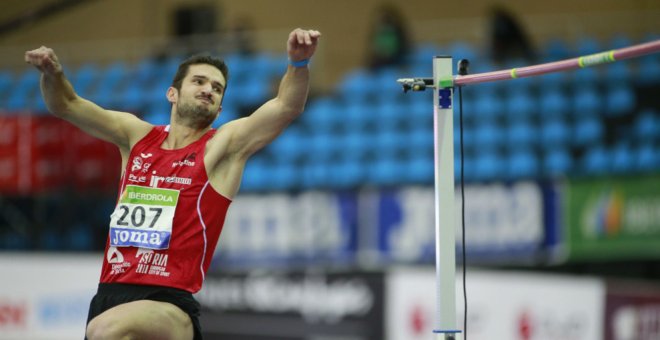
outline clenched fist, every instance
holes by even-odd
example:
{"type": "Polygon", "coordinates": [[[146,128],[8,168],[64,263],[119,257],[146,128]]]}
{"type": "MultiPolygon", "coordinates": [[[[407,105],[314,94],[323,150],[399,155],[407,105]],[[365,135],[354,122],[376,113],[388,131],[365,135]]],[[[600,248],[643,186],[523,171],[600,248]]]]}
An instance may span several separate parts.
{"type": "Polygon", "coordinates": [[[53,49],[43,46],[39,48],[34,50],[28,51],[25,54],[25,61],[30,64],[34,66],[38,69],[43,73],[52,75],[57,74],[62,72],[62,67],[58,60],[58,59],[53,49]]]}

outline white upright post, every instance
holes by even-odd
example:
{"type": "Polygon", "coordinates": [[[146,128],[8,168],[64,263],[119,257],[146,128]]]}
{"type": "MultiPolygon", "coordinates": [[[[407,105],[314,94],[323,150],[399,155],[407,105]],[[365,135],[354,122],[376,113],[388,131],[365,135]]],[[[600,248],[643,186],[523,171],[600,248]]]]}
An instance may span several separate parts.
{"type": "Polygon", "coordinates": [[[440,56],[433,59],[434,111],[435,187],[435,205],[436,267],[437,317],[435,329],[436,340],[458,340],[461,334],[456,325],[455,277],[456,265],[455,260],[456,242],[455,237],[454,166],[453,113],[453,77],[452,68],[453,62],[451,56],[440,56]]]}

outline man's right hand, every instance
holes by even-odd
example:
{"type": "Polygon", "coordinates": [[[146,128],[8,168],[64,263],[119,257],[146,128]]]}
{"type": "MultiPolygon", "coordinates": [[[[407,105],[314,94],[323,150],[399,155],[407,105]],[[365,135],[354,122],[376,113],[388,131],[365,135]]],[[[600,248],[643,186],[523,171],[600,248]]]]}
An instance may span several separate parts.
{"type": "Polygon", "coordinates": [[[41,48],[25,52],[25,61],[30,64],[34,66],[38,69],[44,74],[53,75],[58,74],[62,72],[62,67],[57,58],[57,57],[52,49],[44,46],[39,47],[41,48]]]}

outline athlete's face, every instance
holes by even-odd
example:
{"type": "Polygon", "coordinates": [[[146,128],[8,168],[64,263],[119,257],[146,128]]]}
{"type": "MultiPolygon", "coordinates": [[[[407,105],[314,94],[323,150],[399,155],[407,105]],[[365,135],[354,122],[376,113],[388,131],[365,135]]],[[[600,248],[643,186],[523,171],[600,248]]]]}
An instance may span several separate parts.
{"type": "Polygon", "coordinates": [[[209,126],[217,117],[221,109],[221,103],[224,93],[226,82],[224,77],[220,71],[213,66],[205,64],[197,64],[189,66],[188,72],[182,82],[180,90],[172,96],[175,113],[175,118],[181,123],[187,126],[199,128],[209,126]]]}

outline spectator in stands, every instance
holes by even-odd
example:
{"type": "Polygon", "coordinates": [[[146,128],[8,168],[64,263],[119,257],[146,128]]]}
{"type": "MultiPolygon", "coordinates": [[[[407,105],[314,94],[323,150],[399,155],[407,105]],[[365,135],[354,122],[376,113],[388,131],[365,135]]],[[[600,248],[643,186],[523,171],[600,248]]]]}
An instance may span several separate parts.
{"type": "Polygon", "coordinates": [[[534,50],[525,32],[513,14],[504,8],[499,6],[494,6],[490,12],[490,38],[490,52],[492,60],[497,63],[502,64],[510,60],[524,60],[528,62],[533,62],[536,58],[534,50]]]}
{"type": "Polygon", "coordinates": [[[367,65],[371,70],[375,70],[389,66],[400,66],[404,64],[410,45],[407,29],[407,25],[402,14],[399,9],[392,4],[383,4],[375,11],[368,38],[367,65]]]}
{"type": "Polygon", "coordinates": [[[274,139],[302,112],[307,99],[309,80],[308,62],[315,52],[320,36],[319,31],[294,29],[287,40],[289,64],[276,96],[256,110],[251,116],[229,122],[216,131],[210,126],[220,113],[227,83],[228,69],[222,60],[207,56],[193,56],[180,65],[166,94],[171,105],[169,126],[154,126],[129,113],[107,110],[78,96],[65,76],[53,50],[45,47],[26,52],[24,60],[41,70],[41,87],[44,100],[51,113],[72,123],[91,135],[117,145],[122,158],[123,171],[117,205],[110,219],[110,227],[98,290],[90,306],[86,335],[90,339],[201,339],[201,330],[198,318],[200,306],[192,294],[200,290],[221,231],[229,204],[238,191],[247,159],[274,139]]]}

